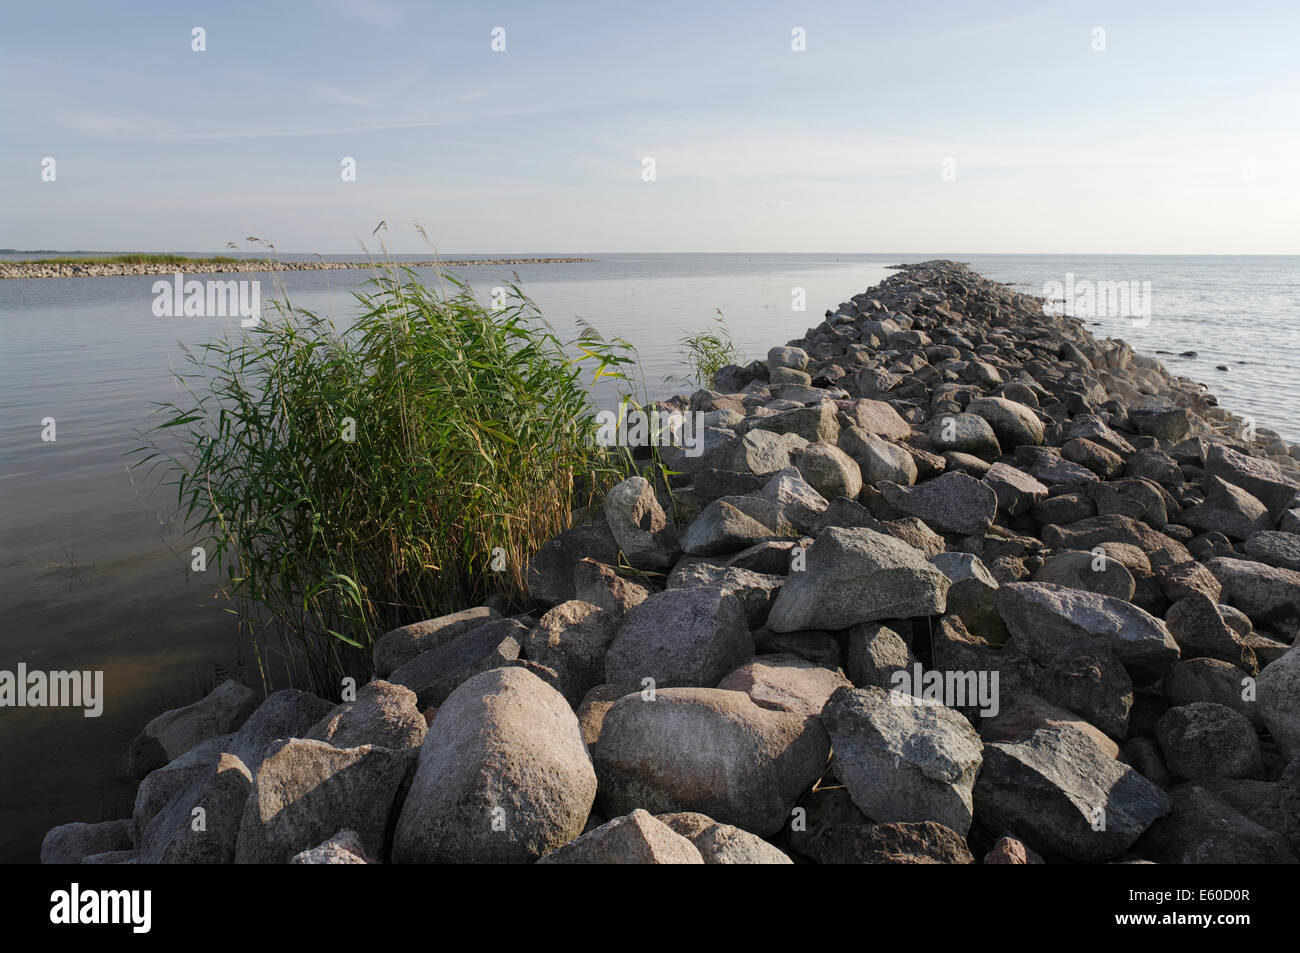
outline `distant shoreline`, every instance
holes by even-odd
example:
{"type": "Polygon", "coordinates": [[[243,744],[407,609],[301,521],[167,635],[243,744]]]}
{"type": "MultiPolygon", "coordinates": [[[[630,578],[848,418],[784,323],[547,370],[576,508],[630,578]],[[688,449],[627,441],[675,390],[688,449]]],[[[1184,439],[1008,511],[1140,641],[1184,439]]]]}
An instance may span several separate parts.
{"type": "MultiPolygon", "coordinates": [[[[264,271],[303,271],[371,268],[388,263],[384,261],[339,262],[331,261],[311,261],[289,262],[264,259],[239,259],[221,256],[208,258],[189,258],[177,255],[130,256],[136,260],[103,259],[92,257],[0,262],[0,279],[92,277],[153,275],[171,275],[178,271],[194,274],[241,273],[264,271]]],[[[541,257],[534,258],[449,259],[393,262],[400,267],[457,267],[491,265],[515,265],[594,262],[592,258],[541,257]]]]}

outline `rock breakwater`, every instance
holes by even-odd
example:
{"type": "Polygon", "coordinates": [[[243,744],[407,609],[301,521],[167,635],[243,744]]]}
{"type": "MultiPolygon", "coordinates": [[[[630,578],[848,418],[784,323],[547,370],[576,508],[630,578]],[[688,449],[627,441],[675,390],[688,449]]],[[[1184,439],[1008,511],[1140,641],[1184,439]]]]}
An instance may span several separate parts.
{"type": "Polygon", "coordinates": [[[720,369],[711,387],[664,402],[663,409],[702,412],[708,425],[700,458],[667,452],[670,486],[632,477],[530,560],[531,605],[487,605],[392,631],[375,645],[376,679],[338,707],[304,692],[280,691],[263,700],[234,682],[148,724],[131,749],[130,768],[142,780],[131,819],[54,828],[42,848],[43,862],[298,862],[798,863],[1297,862],[1300,827],[1300,452],[1220,408],[1198,383],[1171,375],[1158,363],[954,262],[911,264],[759,362],[720,369]],[[207,832],[179,823],[204,806],[207,832]]]}
{"type": "MultiPolygon", "coordinates": [[[[137,275],[171,275],[179,271],[189,274],[207,274],[291,271],[342,270],[381,267],[388,264],[384,261],[366,261],[362,262],[257,260],[214,261],[197,258],[191,264],[187,261],[164,263],[151,262],[137,263],[103,262],[42,262],[0,261],[0,278],[45,278],[100,277],[137,275]]],[[[463,259],[404,261],[395,262],[398,266],[414,268],[519,265],[590,262],[596,260],[587,258],[495,258],[491,259],[463,259]]]]}

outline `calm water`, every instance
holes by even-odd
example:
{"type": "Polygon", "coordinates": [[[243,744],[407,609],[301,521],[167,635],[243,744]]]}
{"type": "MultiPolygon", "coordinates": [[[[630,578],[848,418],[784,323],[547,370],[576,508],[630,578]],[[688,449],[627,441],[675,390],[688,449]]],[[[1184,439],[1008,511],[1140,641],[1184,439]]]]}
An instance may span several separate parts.
{"type": "MultiPolygon", "coordinates": [[[[0,604],[7,622],[0,638],[0,669],[104,670],[106,703],[102,718],[84,719],[79,710],[0,708],[0,860],[34,860],[43,831],[57,823],[128,816],[135,784],[117,777],[117,760],[142,724],[160,710],[193,700],[218,680],[243,669],[229,617],[212,606],[213,582],[187,573],[189,542],[177,535],[166,494],[153,493],[127,470],[127,457],[153,406],[175,395],[168,369],[182,366],[181,342],[192,345],[239,327],[237,319],[153,317],[153,276],[0,281],[0,604]],[[44,417],[56,418],[57,441],[40,439],[44,417]]],[[[515,276],[563,336],[575,334],[580,319],[637,345],[648,382],[659,397],[683,389],[662,382],[678,365],[678,339],[684,329],[707,328],[720,310],[741,350],[756,358],[819,322],[822,312],[888,276],[887,264],[938,257],[957,258],[986,275],[1034,294],[1073,271],[1077,279],[1151,282],[1152,319],[1143,329],[1123,317],[1097,317],[1094,334],[1124,338],[1141,351],[1198,352],[1196,359],[1161,355],[1173,371],[1207,382],[1225,406],[1299,441],[1300,258],[1211,258],[913,255],[592,255],[598,262],[466,269],[461,272],[482,296],[515,276]],[[806,294],[807,312],[791,310],[796,287],[806,294]]],[[[362,271],[279,273],[293,303],[346,321],[362,271]]]]}

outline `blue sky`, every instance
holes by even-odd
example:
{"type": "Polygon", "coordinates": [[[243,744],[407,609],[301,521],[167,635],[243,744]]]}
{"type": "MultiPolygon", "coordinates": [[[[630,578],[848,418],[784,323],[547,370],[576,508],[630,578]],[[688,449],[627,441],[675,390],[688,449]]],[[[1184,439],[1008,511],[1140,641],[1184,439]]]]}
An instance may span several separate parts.
{"type": "Polygon", "coordinates": [[[0,31],[0,247],[211,251],[256,234],[287,252],[350,252],[383,219],[396,252],[425,249],[410,223],[418,220],[441,251],[823,251],[1300,254],[1300,3],[1105,2],[665,3],[400,3],[395,0],[336,0],[322,3],[4,3],[0,31]],[[342,158],[356,158],[356,182],[341,181],[342,158]],[[191,50],[192,28],[206,30],[206,51],[191,50]],[[55,158],[56,181],[41,181],[41,162],[55,158]],[[494,27],[505,28],[505,52],[491,50],[494,27]],[[806,31],[806,52],[791,50],[794,28],[806,31]],[[655,159],[655,181],[642,180],[646,156],[655,159]],[[1094,29],[1104,29],[1105,51],[1095,51],[1094,29]]]}

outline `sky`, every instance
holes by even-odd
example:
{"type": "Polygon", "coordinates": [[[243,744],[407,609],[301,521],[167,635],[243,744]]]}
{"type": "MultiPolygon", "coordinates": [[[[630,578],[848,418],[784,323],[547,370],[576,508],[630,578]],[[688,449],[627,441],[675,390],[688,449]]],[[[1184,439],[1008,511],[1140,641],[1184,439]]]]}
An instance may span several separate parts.
{"type": "Polygon", "coordinates": [[[793,2],[400,3],[395,0],[120,3],[3,0],[0,16],[0,248],[216,252],[257,235],[283,252],[356,253],[382,220],[392,252],[426,252],[417,221],[440,252],[888,252],[1212,254],[1300,254],[1300,2],[1266,2],[793,2]]]}

